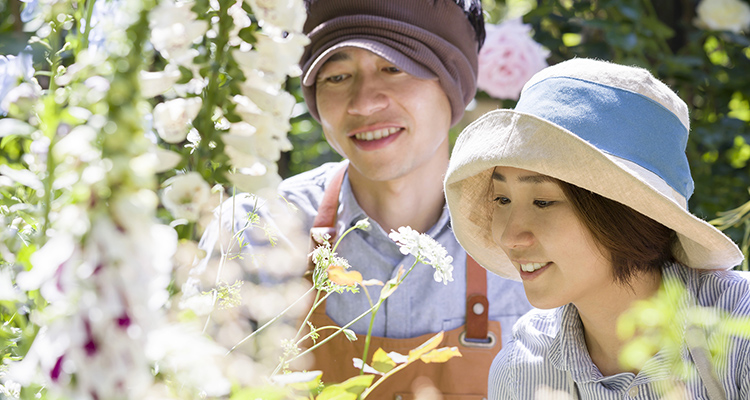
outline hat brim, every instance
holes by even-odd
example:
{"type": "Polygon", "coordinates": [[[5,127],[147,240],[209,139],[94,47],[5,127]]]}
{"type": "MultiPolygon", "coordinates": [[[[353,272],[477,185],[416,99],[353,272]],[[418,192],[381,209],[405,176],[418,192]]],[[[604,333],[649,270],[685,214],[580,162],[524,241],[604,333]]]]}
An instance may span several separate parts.
{"type": "Polygon", "coordinates": [[[510,110],[498,110],[487,114],[467,127],[459,137],[454,148],[445,182],[445,192],[455,234],[459,242],[474,259],[487,269],[503,277],[520,280],[520,275],[501,248],[492,238],[492,203],[489,197],[492,171],[496,166],[506,166],[529,170],[565,181],[626,205],[675,231],[678,237],[672,252],[679,263],[697,269],[726,270],[742,262],[743,256],[737,245],[719,230],[688,212],[686,206],[669,194],[645,173],[624,160],[603,152],[564,128],[535,116],[510,110]]]}
{"type": "Polygon", "coordinates": [[[387,60],[399,68],[413,76],[422,79],[437,79],[437,76],[424,66],[390,46],[375,40],[357,38],[342,41],[324,49],[311,57],[310,65],[303,68],[306,72],[303,77],[302,82],[303,86],[311,87],[315,85],[317,75],[320,69],[331,56],[347,48],[357,48],[367,50],[387,60]]]}

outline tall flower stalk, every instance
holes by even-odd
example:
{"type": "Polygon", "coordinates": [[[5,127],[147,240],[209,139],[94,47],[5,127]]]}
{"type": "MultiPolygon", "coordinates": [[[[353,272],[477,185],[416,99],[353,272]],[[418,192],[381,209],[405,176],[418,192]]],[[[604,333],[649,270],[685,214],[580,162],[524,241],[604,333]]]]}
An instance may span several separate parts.
{"type": "MultiPolygon", "coordinates": [[[[0,233],[0,287],[13,289],[0,297],[4,336],[0,380],[4,395],[17,397],[34,390],[41,398],[140,398],[165,395],[188,398],[226,396],[231,384],[218,364],[226,351],[201,333],[199,321],[185,317],[170,300],[181,288],[174,272],[175,262],[195,266],[199,257],[190,255],[224,188],[233,185],[231,176],[253,177],[240,181],[242,190],[272,190],[279,179],[272,165],[281,151],[289,149],[286,133],[294,99],[282,88],[287,77],[293,74],[306,39],[299,33],[305,12],[300,0],[279,5],[231,0],[180,2],[172,0],[40,0],[26,3],[21,14],[28,30],[35,32],[29,52],[0,58],[0,115],[0,135],[12,166],[0,165],[0,220],[11,229],[0,233]],[[288,48],[275,53],[254,38],[259,34],[288,48]],[[46,64],[35,71],[31,66],[31,50],[46,64]],[[227,136],[239,153],[228,153],[222,137],[227,136]],[[249,59],[243,63],[234,60],[234,53],[249,59]],[[253,19],[253,7],[263,7],[253,19]]],[[[237,286],[215,280],[218,292],[231,293],[237,286]]]]}

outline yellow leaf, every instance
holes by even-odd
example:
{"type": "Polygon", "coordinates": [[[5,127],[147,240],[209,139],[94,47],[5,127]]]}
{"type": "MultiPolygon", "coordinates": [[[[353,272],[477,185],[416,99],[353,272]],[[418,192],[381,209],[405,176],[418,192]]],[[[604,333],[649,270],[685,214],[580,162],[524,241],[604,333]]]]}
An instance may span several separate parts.
{"type": "Polygon", "coordinates": [[[419,358],[424,354],[438,347],[443,340],[444,335],[444,331],[441,331],[418,347],[414,349],[409,351],[409,361],[415,360],[419,358]]]}
{"type": "Polygon", "coordinates": [[[391,279],[386,282],[384,286],[381,290],[380,299],[386,299],[397,289],[399,285],[404,272],[403,266],[399,266],[399,269],[396,277],[391,279]]]}
{"type": "Polygon", "coordinates": [[[462,356],[460,352],[457,347],[446,347],[434,350],[422,355],[420,358],[423,362],[428,363],[443,363],[454,357],[460,357],[462,356]]]}
{"type": "Polygon", "coordinates": [[[397,366],[396,364],[388,355],[382,348],[378,348],[373,355],[372,362],[371,366],[376,370],[382,373],[386,373],[390,371],[397,366]]]}
{"type": "Polygon", "coordinates": [[[327,268],[329,280],[330,280],[337,284],[347,286],[354,286],[359,283],[362,283],[363,278],[361,274],[357,271],[348,271],[340,266],[334,265],[327,268]]]}

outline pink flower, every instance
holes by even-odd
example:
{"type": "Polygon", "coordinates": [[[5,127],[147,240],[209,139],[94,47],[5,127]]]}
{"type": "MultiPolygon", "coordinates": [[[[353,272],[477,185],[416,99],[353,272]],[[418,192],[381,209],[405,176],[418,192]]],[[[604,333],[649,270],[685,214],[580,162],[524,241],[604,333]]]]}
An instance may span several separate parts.
{"type": "Polygon", "coordinates": [[[478,88],[493,97],[500,99],[510,99],[517,100],[524,85],[534,74],[547,66],[546,59],[550,53],[530,37],[531,25],[523,24],[520,18],[517,19],[509,20],[499,25],[486,25],[487,34],[485,43],[479,54],[478,63],[478,88]]]}

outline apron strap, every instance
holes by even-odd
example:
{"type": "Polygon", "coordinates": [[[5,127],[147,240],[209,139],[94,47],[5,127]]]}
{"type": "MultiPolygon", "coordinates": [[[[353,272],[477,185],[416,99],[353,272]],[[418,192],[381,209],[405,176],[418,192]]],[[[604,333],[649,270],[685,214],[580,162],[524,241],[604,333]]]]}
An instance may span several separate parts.
{"type": "Polygon", "coordinates": [[[465,338],[470,341],[486,341],[488,338],[488,328],[489,302],[486,295],[487,291],[487,271],[482,267],[467,253],[466,258],[466,333],[465,338]]]}
{"type": "MultiPolygon", "coordinates": [[[[488,335],[488,319],[489,303],[486,295],[487,291],[487,271],[476,262],[472,257],[467,254],[466,260],[466,340],[485,342],[490,339],[488,335]]],[[[325,190],[310,232],[312,249],[323,243],[319,240],[326,234],[330,235],[329,242],[334,243],[337,236],[336,223],[340,192],[344,177],[348,167],[348,161],[344,161],[344,163],[331,180],[325,190]]],[[[313,270],[314,266],[309,258],[309,271],[313,270]]]]}
{"type": "Polygon", "coordinates": [[[702,381],[708,393],[709,400],[727,400],[726,393],[713,367],[707,341],[705,332],[702,327],[695,325],[691,325],[686,329],[685,339],[688,349],[692,357],[702,381]]]}
{"type": "Polygon", "coordinates": [[[323,238],[325,234],[331,235],[327,242],[334,244],[337,235],[336,228],[336,224],[339,201],[340,188],[341,188],[345,174],[348,168],[348,160],[344,160],[342,167],[336,172],[325,190],[310,232],[313,248],[323,244],[323,238]]]}

